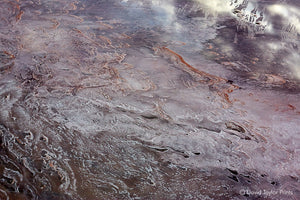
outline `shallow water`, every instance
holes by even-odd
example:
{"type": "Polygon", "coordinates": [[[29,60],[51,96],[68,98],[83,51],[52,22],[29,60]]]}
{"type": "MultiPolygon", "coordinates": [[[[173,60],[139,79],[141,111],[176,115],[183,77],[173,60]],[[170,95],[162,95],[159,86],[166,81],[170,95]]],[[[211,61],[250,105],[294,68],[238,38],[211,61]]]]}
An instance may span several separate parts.
{"type": "Polygon", "coordinates": [[[50,1],[44,0],[2,0],[0,10],[0,199],[299,199],[300,152],[300,80],[299,54],[300,14],[300,4],[296,1],[251,0],[247,1],[201,0],[142,0],[81,0],[77,1],[61,0],[50,1]]]}

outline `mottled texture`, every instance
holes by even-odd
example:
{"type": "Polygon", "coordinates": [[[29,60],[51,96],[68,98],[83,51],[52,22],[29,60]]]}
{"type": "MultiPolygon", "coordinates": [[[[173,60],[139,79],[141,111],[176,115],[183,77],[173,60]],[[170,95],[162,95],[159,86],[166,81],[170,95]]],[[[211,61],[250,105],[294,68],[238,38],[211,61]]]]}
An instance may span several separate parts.
{"type": "Polygon", "coordinates": [[[300,152],[300,72],[299,65],[300,5],[292,1],[251,0],[247,1],[213,0],[142,0],[81,0],[77,1],[61,0],[2,0],[0,6],[0,199],[184,199],[299,199],[300,152]]]}

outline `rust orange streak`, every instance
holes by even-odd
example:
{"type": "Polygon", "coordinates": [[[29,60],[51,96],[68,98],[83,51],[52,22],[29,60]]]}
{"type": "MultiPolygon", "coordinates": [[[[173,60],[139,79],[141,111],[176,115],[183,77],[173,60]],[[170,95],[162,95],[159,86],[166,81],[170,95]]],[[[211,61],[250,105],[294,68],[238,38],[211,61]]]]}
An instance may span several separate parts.
{"type": "Polygon", "coordinates": [[[14,59],[16,57],[14,55],[6,51],[2,52],[10,57],[10,59],[14,59]]]}
{"type": "Polygon", "coordinates": [[[54,164],[52,160],[51,162],[50,160],[49,165],[52,169],[56,170],[56,166],[54,164]]]}
{"type": "Polygon", "coordinates": [[[199,74],[199,75],[207,77],[211,79],[215,79],[217,83],[218,82],[222,82],[220,81],[227,82],[227,80],[223,78],[215,76],[199,70],[195,68],[186,62],[181,55],[180,55],[166,47],[161,47],[160,49],[164,51],[168,51],[167,52],[172,54],[173,55],[182,63],[186,66],[192,71],[195,73],[199,74]]]}
{"type": "MultiPolygon", "coordinates": [[[[20,6],[16,3],[9,1],[8,3],[14,6],[16,6],[14,7],[18,10],[20,10],[20,6]]],[[[7,1],[6,0],[6,2],[7,2],[7,1]]]]}
{"type": "Polygon", "coordinates": [[[83,35],[83,34],[79,29],[73,28],[73,30],[82,35],[83,35]]]}
{"type": "Polygon", "coordinates": [[[72,10],[77,10],[77,6],[74,4],[78,2],[72,2],[70,5],[72,6],[72,10]]]}
{"type": "Polygon", "coordinates": [[[131,39],[131,37],[123,33],[121,35],[126,38],[129,39],[131,39]]]}
{"type": "Polygon", "coordinates": [[[221,93],[221,96],[223,96],[228,103],[232,103],[229,97],[228,93],[223,93],[225,92],[221,93]],[[222,95],[222,94],[223,94],[224,95],[222,95]]]}
{"type": "Polygon", "coordinates": [[[105,27],[109,29],[113,29],[114,27],[101,21],[97,21],[97,23],[98,23],[105,27]]]}
{"type": "Polygon", "coordinates": [[[80,23],[84,21],[84,19],[78,16],[70,14],[69,16],[73,17],[79,20],[79,24],[80,23]]]}
{"type": "MultiPolygon", "coordinates": [[[[10,1],[4,1],[7,2],[9,5],[10,3],[13,7],[12,6],[11,11],[14,13],[12,14],[16,14],[19,10],[20,12],[20,7],[17,3],[10,1]]],[[[7,9],[10,10],[10,8],[7,9]]]]}
{"type": "Polygon", "coordinates": [[[104,36],[98,36],[101,40],[105,41],[107,44],[112,45],[112,43],[110,39],[104,36]]]}
{"type": "Polygon", "coordinates": [[[57,29],[58,28],[60,24],[57,20],[53,19],[51,19],[51,22],[55,23],[54,24],[52,28],[53,29],[57,29]]]}
{"type": "Polygon", "coordinates": [[[292,110],[296,110],[296,107],[290,104],[288,104],[288,107],[292,109],[292,110]]]}
{"type": "Polygon", "coordinates": [[[81,31],[79,29],[73,28],[74,32],[75,31],[88,40],[94,44],[96,44],[98,46],[103,48],[103,46],[89,37],[87,36],[81,31]]]}
{"type": "MultiPolygon", "coordinates": [[[[206,77],[210,79],[209,83],[214,85],[214,84],[222,82],[225,83],[229,82],[228,81],[227,79],[216,76],[210,74],[199,70],[195,68],[186,62],[182,56],[170,49],[166,47],[160,47],[162,48],[157,48],[161,51],[168,54],[175,56],[176,60],[176,61],[181,63],[185,66],[190,70],[195,73],[200,75],[201,76],[206,77]]],[[[240,88],[236,85],[231,84],[229,88],[224,89],[222,90],[218,88],[220,87],[214,86],[219,90],[218,95],[224,98],[227,102],[231,104],[232,102],[229,97],[229,93],[232,93],[234,90],[240,88]]],[[[203,81],[198,81],[201,82],[203,81]]]]}
{"type": "Polygon", "coordinates": [[[24,11],[20,11],[18,15],[16,16],[16,20],[17,22],[21,20],[21,18],[24,13],[24,11]]]}

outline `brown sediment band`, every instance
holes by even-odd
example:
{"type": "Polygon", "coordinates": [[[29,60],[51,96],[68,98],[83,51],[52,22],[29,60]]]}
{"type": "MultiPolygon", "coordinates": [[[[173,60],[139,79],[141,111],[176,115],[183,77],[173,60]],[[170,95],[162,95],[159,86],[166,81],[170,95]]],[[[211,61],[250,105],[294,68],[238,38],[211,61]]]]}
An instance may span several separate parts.
{"type": "Polygon", "coordinates": [[[188,63],[186,62],[182,56],[170,49],[166,47],[159,47],[158,50],[159,50],[163,53],[168,55],[175,56],[176,60],[176,62],[181,63],[190,70],[195,73],[203,77],[209,78],[211,83],[212,80],[212,84],[220,82],[227,82],[227,80],[223,78],[216,76],[210,74],[203,71],[199,70],[192,66],[188,63]]]}
{"type": "Polygon", "coordinates": [[[157,53],[161,53],[164,55],[171,57],[171,59],[175,59],[176,63],[180,64],[183,66],[183,70],[188,72],[189,73],[191,72],[201,76],[208,79],[208,81],[199,80],[197,81],[201,83],[205,82],[209,84],[210,85],[214,85],[214,86],[218,91],[219,89],[218,95],[225,99],[227,103],[231,104],[232,102],[229,97],[229,93],[232,93],[234,90],[239,88],[239,86],[232,84],[228,87],[224,89],[219,88],[217,85],[222,83],[222,85],[228,83],[228,80],[224,78],[213,75],[203,71],[197,69],[185,61],[183,57],[174,51],[166,47],[156,47],[152,49],[157,53]]]}

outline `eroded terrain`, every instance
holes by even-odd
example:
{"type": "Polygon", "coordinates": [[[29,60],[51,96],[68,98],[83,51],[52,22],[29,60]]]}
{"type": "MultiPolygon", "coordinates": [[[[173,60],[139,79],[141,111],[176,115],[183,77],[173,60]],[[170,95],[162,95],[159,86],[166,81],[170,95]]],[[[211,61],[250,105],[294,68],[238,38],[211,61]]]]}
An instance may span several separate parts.
{"type": "Polygon", "coordinates": [[[295,1],[251,0],[247,1],[213,0],[167,1],[153,0],[81,0],[77,1],[61,0],[50,1],[44,0],[2,0],[0,6],[0,161],[0,199],[299,199],[300,152],[300,89],[299,85],[300,73],[299,63],[300,5],[295,1]]]}

